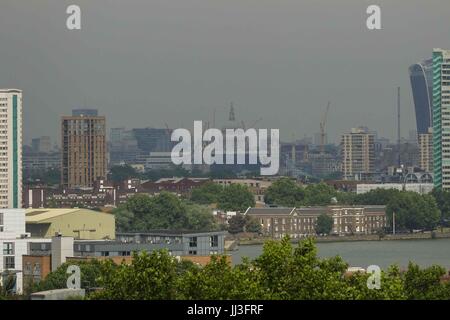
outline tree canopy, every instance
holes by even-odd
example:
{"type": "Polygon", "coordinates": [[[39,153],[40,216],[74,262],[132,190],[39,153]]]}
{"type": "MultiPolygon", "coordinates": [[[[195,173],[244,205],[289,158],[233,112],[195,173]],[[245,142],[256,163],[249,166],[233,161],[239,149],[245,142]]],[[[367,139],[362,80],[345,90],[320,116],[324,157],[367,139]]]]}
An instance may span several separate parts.
{"type": "Polygon", "coordinates": [[[276,181],[266,190],[265,199],[266,204],[271,204],[281,206],[294,207],[320,205],[328,205],[332,203],[332,199],[337,196],[336,190],[332,187],[324,183],[310,184],[305,187],[300,186],[293,180],[289,178],[281,178],[276,181]]]}
{"type": "Polygon", "coordinates": [[[227,211],[235,211],[244,212],[247,208],[255,206],[255,201],[254,197],[252,193],[247,186],[238,184],[231,184],[231,185],[224,187],[223,191],[219,194],[218,203],[218,208],[227,211]]]}
{"type": "Polygon", "coordinates": [[[332,230],[333,226],[333,218],[330,216],[326,214],[321,214],[317,219],[315,230],[317,234],[330,234],[332,230]]]}
{"type": "Polygon", "coordinates": [[[139,231],[143,232],[154,229],[180,229],[196,231],[214,230],[218,228],[213,217],[212,212],[209,208],[195,204],[185,202],[177,197],[177,196],[167,192],[162,192],[161,194],[151,197],[146,194],[137,194],[128,199],[125,205],[119,207],[113,211],[116,217],[116,224],[117,230],[122,232],[139,231]]]}

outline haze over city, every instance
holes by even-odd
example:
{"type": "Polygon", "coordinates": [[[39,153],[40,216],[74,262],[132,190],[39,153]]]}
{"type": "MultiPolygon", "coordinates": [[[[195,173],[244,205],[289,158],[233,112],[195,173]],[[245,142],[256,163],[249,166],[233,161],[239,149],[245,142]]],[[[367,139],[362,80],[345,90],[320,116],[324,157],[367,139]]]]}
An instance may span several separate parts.
{"type": "Polygon", "coordinates": [[[82,30],[70,31],[65,28],[67,1],[43,0],[36,2],[3,0],[0,12],[0,55],[5,62],[0,65],[0,87],[14,87],[24,90],[24,142],[28,143],[33,136],[47,135],[59,140],[60,115],[69,114],[73,108],[86,106],[99,109],[100,114],[105,115],[108,127],[164,127],[165,122],[171,127],[192,128],[194,120],[211,121],[216,107],[216,126],[227,121],[229,102],[235,102],[237,119],[250,124],[262,116],[259,127],[280,128],[281,140],[291,140],[293,133],[297,139],[318,132],[320,117],[330,100],[331,106],[327,130],[330,142],[337,142],[341,134],[358,125],[364,125],[391,139],[396,137],[396,86],[402,87],[402,135],[406,137],[414,127],[415,121],[408,72],[409,65],[431,56],[433,47],[450,47],[448,32],[450,28],[450,2],[437,0],[377,1],[382,10],[382,30],[369,31],[365,28],[366,10],[371,1],[275,1],[259,0],[237,1],[176,0],[128,1],[125,7],[122,1],[76,1],[82,11],[82,30]]]}

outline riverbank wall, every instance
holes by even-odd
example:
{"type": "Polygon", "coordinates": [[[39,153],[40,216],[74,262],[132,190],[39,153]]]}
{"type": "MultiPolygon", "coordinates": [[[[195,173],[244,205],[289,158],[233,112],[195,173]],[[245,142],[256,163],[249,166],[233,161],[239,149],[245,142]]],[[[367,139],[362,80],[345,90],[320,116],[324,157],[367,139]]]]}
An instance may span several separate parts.
{"type": "MultiPolygon", "coordinates": [[[[385,241],[400,240],[427,239],[431,239],[450,238],[450,232],[438,232],[436,231],[434,232],[415,233],[409,234],[395,234],[397,235],[388,234],[381,237],[375,234],[371,235],[364,235],[342,236],[333,236],[317,237],[313,237],[317,243],[324,242],[342,242],[365,241],[385,241]]],[[[240,245],[259,245],[264,244],[264,242],[272,238],[255,238],[253,239],[238,239],[237,242],[240,245]]],[[[292,242],[295,243],[303,239],[292,239],[292,242]]]]}

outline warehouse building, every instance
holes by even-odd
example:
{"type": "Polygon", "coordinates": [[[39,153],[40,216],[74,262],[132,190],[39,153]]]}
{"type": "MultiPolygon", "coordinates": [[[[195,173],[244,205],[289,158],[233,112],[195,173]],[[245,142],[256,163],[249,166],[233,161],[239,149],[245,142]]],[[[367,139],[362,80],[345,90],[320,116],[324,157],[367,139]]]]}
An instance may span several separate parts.
{"type": "Polygon", "coordinates": [[[67,237],[72,237],[76,239],[94,240],[115,239],[115,218],[112,214],[94,211],[88,209],[75,208],[71,209],[26,209],[26,232],[30,233],[32,237],[50,238],[56,234],[67,237]]]}

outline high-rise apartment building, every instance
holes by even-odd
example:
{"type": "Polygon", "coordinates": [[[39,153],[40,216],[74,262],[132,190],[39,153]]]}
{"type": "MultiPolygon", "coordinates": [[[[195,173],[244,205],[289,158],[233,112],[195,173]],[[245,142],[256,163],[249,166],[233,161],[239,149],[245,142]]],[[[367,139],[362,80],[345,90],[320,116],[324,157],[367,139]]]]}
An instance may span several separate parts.
{"type": "Polygon", "coordinates": [[[367,130],[367,128],[353,128],[350,133],[343,134],[341,139],[342,165],[342,170],[344,179],[351,180],[353,179],[358,180],[367,178],[374,173],[374,143],[375,135],[367,130]]]}
{"type": "Polygon", "coordinates": [[[64,188],[92,187],[95,180],[106,177],[106,141],[105,116],[98,116],[97,110],[87,109],[82,109],[87,112],[80,112],[74,110],[72,116],[63,116],[61,121],[62,137],[62,150],[61,183],[64,188]]]}
{"type": "Polygon", "coordinates": [[[419,134],[428,134],[428,128],[432,126],[432,110],[433,70],[433,59],[428,59],[410,66],[409,73],[415,109],[417,132],[419,134]]]}
{"type": "Polygon", "coordinates": [[[433,155],[434,181],[435,187],[441,189],[450,189],[450,50],[434,49],[433,52],[433,155]]]}
{"type": "Polygon", "coordinates": [[[0,89],[0,208],[21,208],[22,198],[22,91],[15,89],[0,89]]]}
{"type": "Polygon", "coordinates": [[[433,139],[432,128],[429,128],[429,132],[428,133],[424,133],[418,134],[418,138],[419,152],[420,156],[419,163],[420,168],[426,172],[433,172],[433,139]]]}

